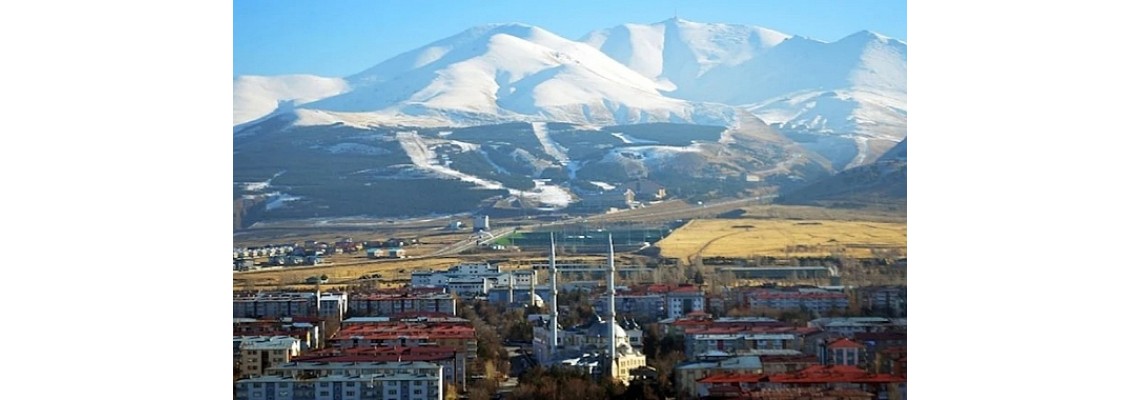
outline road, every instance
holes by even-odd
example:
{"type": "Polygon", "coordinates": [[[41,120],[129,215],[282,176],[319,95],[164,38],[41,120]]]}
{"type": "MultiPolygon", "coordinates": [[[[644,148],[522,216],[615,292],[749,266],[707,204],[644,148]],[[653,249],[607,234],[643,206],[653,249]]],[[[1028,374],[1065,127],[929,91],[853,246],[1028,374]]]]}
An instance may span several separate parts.
{"type": "Polygon", "coordinates": [[[490,233],[491,237],[483,236],[474,236],[444,247],[434,252],[430,255],[424,257],[432,257],[459,254],[481,243],[485,243],[493,241],[498,238],[511,233],[516,229],[512,227],[505,228],[493,229],[490,233]]]}

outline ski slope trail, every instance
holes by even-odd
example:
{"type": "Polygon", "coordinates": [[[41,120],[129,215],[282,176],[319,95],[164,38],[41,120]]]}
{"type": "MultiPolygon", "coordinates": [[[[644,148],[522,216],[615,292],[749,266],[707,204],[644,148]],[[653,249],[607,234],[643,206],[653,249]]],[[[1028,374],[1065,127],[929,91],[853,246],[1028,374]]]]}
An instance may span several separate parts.
{"type": "Polygon", "coordinates": [[[417,133],[413,132],[398,132],[396,136],[399,143],[412,161],[415,166],[425,171],[471,183],[487,189],[503,189],[504,187],[501,183],[473,176],[439,164],[436,153],[428,145],[417,133]]]}
{"type": "Polygon", "coordinates": [[[570,159],[565,150],[565,149],[551,139],[547,130],[546,122],[536,122],[532,124],[532,130],[546,153],[557,160],[561,166],[568,166],[570,159]]]}

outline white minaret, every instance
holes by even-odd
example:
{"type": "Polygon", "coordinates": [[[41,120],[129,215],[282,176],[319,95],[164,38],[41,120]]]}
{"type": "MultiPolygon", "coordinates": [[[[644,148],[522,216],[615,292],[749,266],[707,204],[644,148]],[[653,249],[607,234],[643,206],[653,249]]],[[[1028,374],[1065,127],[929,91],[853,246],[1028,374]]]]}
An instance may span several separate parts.
{"type": "Polygon", "coordinates": [[[608,269],[607,283],[608,295],[608,308],[609,340],[608,344],[609,354],[611,358],[611,369],[610,373],[611,377],[616,379],[618,377],[616,347],[616,329],[615,284],[614,286],[615,276],[614,253],[612,239],[612,234],[609,235],[608,269]]]}
{"type": "Polygon", "coordinates": [[[557,285],[557,273],[555,255],[555,245],[553,232],[550,233],[550,241],[551,245],[549,262],[551,290],[551,304],[550,337],[550,359],[552,362],[557,352],[558,334],[558,307],[557,296],[558,292],[557,285]]]}
{"type": "Polygon", "coordinates": [[[530,283],[530,300],[531,306],[535,306],[537,303],[535,286],[536,288],[536,274],[533,268],[531,272],[530,283]]]}
{"type": "Polygon", "coordinates": [[[513,272],[508,274],[508,306],[513,305],[514,303],[514,299],[513,294],[514,296],[515,282],[515,277],[513,272]]]}

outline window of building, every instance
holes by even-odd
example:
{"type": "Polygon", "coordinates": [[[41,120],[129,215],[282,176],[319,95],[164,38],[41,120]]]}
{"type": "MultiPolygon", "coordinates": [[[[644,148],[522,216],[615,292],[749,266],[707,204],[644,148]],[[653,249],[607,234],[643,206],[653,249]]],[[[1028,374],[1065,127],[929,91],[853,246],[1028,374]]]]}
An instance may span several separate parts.
{"type": "Polygon", "coordinates": [[[262,384],[258,382],[254,382],[256,383],[253,383],[253,387],[256,388],[261,388],[262,386],[262,384]]]}
{"type": "Polygon", "coordinates": [[[348,382],[344,385],[347,387],[355,387],[355,382],[348,382]]]}
{"type": "Polygon", "coordinates": [[[422,394],[422,389],[415,389],[413,392],[413,394],[422,394]]]}
{"type": "Polygon", "coordinates": [[[328,396],[329,394],[329,392],[327,391],[320,391],[319,395],[322,396],[328,396]]]}
{"type": "Polygon", "coordinates": [[[349,390],[350,391],[346,391],[345,394],[347,396],[355,396],[355,391],[349,390]]]}
{"type": "Polygon", "coordinates": [[[327,382],[322,382],[318,385],[321,387],[328,387],[329,385],[329,383],[327,382]]]}
{"type": "Polygon", "coordinates": [[[393,389],[392,389],[388,391],[389,396],[390,395],[394,395],[397,394],[397,390],[393,389]]]}

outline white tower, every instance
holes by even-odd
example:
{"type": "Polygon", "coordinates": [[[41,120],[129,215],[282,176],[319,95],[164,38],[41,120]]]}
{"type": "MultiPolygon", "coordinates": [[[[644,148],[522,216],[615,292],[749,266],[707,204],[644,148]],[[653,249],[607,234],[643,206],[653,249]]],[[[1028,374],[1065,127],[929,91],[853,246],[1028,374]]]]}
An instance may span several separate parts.
{"type": "Polygon", "coordinates": [[[530,305],[533,306],[537,305],[536,294],[535,285],[536,287],[536,274],[533,268],[531,272],[530,283],[530,305]]]}
{"type": "Polygon", "coordinates": [[[616,324],[615,287],[614,283],[615,277],[614,253],[612,239],[612,234],[609,235],[608,269],[607,281],[608,299],[608,316],[609,334],[608,349],[611,360],[610,377],[616,379],[618,375],[616,347],[616,324]]]}
{"type": "Polygon", "coordinates": [[[549,262],[551,290],[551,308],[550,331],[550,360],[554,360],[555,355],[557,354],[558,332],[558,307],[557,296],[558,292],[557,285],[557,273],[555,255],[555,245],[553,232],[550,233],[550,255],[549,262]]]}
{"type": "Polygon", "coordinates": [[[508,306],[513,305],[514,303],[515,278],[514,272],[508,274],[508,306]]]}

